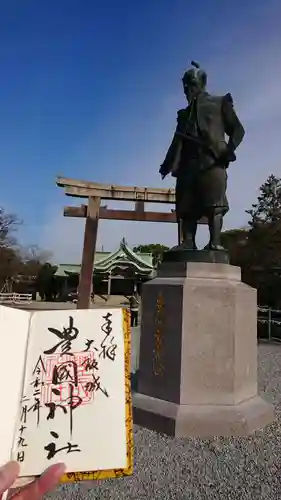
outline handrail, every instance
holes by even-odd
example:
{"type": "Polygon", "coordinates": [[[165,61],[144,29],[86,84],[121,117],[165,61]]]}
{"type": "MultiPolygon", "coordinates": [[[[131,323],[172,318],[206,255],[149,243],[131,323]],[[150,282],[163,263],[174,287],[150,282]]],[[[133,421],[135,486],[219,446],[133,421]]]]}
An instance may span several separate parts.
{"type": "Polygon", "coordinates": [[[281,336],[280,334],[280,338],[272,336],[272,326],[281,326],[281,310],[275,309],[271,309],[270,307],[266,306],[258,306],[258,313],[265,313],[263,317],[259,317],[259,315],[258,314],[257,320],[258,324],[268,325],[267,326],[267,340],[270,341],[272,340],[280,342],[281,340],[281,336]],[[280,320],[273,317],[275,313],[280,314],[280,320]]]}
{"type": "Polygon", "coordinates": [[[17,293],[13,292],[11,293],[0,293],[0,303],[11,303],[15,304],[24,302],[27,303],[31,303],[32,301],[32,294],[28,293],[30,294],[17,293]]]}

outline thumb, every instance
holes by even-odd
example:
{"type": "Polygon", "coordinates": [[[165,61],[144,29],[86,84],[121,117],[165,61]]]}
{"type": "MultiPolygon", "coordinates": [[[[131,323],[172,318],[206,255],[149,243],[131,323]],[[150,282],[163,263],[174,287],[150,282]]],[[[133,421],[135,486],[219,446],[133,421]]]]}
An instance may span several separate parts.
{"type": "Polygon", "coordinates": [[[20,469],[19,464],[16,462],[11,461],[6,464],[0,468],[0,494],[4,493],[14,482],[17,477],[18,477],[20,469]]]}

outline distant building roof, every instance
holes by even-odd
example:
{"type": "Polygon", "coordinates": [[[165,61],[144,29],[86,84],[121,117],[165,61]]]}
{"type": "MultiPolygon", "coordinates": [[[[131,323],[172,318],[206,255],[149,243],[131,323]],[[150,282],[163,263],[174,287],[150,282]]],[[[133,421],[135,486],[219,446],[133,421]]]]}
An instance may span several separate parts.
{"type": "MultiPolygon", "coordinates": [[[[132,266],[136,272],[148,276],[153,273],[154,269],[153,262],[153,258],[152,254],[138,253],[129,248],[124,238],[121,241],[118,249],[112,253],[108,252],[95,252],[94,269],[95,273],[107,274],[115,269],[113,268],[121,267],[132,266]]],[[[80,274],[81,265],[77,264],[59,264],[55,276],[69,276],[73,274],[80,274]]]]}

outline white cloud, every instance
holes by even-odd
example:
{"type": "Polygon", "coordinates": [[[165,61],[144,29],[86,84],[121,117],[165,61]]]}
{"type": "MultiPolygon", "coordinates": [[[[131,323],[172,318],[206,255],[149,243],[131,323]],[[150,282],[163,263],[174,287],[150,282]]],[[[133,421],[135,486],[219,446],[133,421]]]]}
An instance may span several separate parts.
{"type": "MultiPolygon", "coordinates": [[[[229,186],[228,193],[231,209],[225,220],[225,227],[239,227],[247,222],[245,211],[255,201],[258,188],[270,173],[281,176],[280,167],[281,109],[280,102],[281,61],[278,56],[281,37],[268,40],[262,39],[262,47],[245,46],[242,53],[225,55],[225,51],[210,67],[210,88],[225,92],[232,91],[238,113],[246,129],[245,140],[237,152],[238,160],[229,170],[229,186]]],[[[133,171],[131,167],[132,158],[128,158],[128,164],[120,173],[120,184],[145,185],[162,185],[167,188],[173,185],[173,180],[169,179],[162,184],[158,176],[158,167],[167,148],[175,114],[176,108],[183,104],[178,89],[163,101],[162,117],[154,124],[158,127],[154,142],[153,137],[142,154],[136,154],[133,171]],[[163,128],[163,133],[158,131],[163,128]]],[[[48,223],[43,227],[40,244],[43,248],[52,248],[56,261],[77,262],[81,260],[84,221],[63,218],[63,204],[69,204],[69,200],[61,194],[60,199],[48,215],[48,223]]],[[[112,250],[117,246],[124,235],[131,245],[143,243],[158,242],[172,245],[177,241],[176,225],[164,224],[106,221],[101,221],[98,236],[98,249],[112,250]]],[[[207,239],[205,228],[200,228],[199,243],[207,239]]],[[[136,145],[141,149],[141,141],[136,145]]]]}

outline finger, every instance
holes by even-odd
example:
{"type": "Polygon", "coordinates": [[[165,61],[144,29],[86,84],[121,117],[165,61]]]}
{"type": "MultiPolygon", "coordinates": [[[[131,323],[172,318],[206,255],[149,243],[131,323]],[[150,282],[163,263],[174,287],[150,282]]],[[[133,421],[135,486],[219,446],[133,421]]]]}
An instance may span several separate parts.
{"type": "Polygon", "coordinates": [[[13,461],[12,461],[7,463],[7,464],[0,468],[0,494],[4,493],[13,483],[17,477],[19,473],[20,468],[18,463],[13,461]]]}
{"type": "Polygon", "coordinates": [[[41,499],[43,495],[55,488],[66,469],[65,464],[56,464],[47,469],[42,476],[15,495],[12,499],[19,500],[37,500],[41,499]]]}

